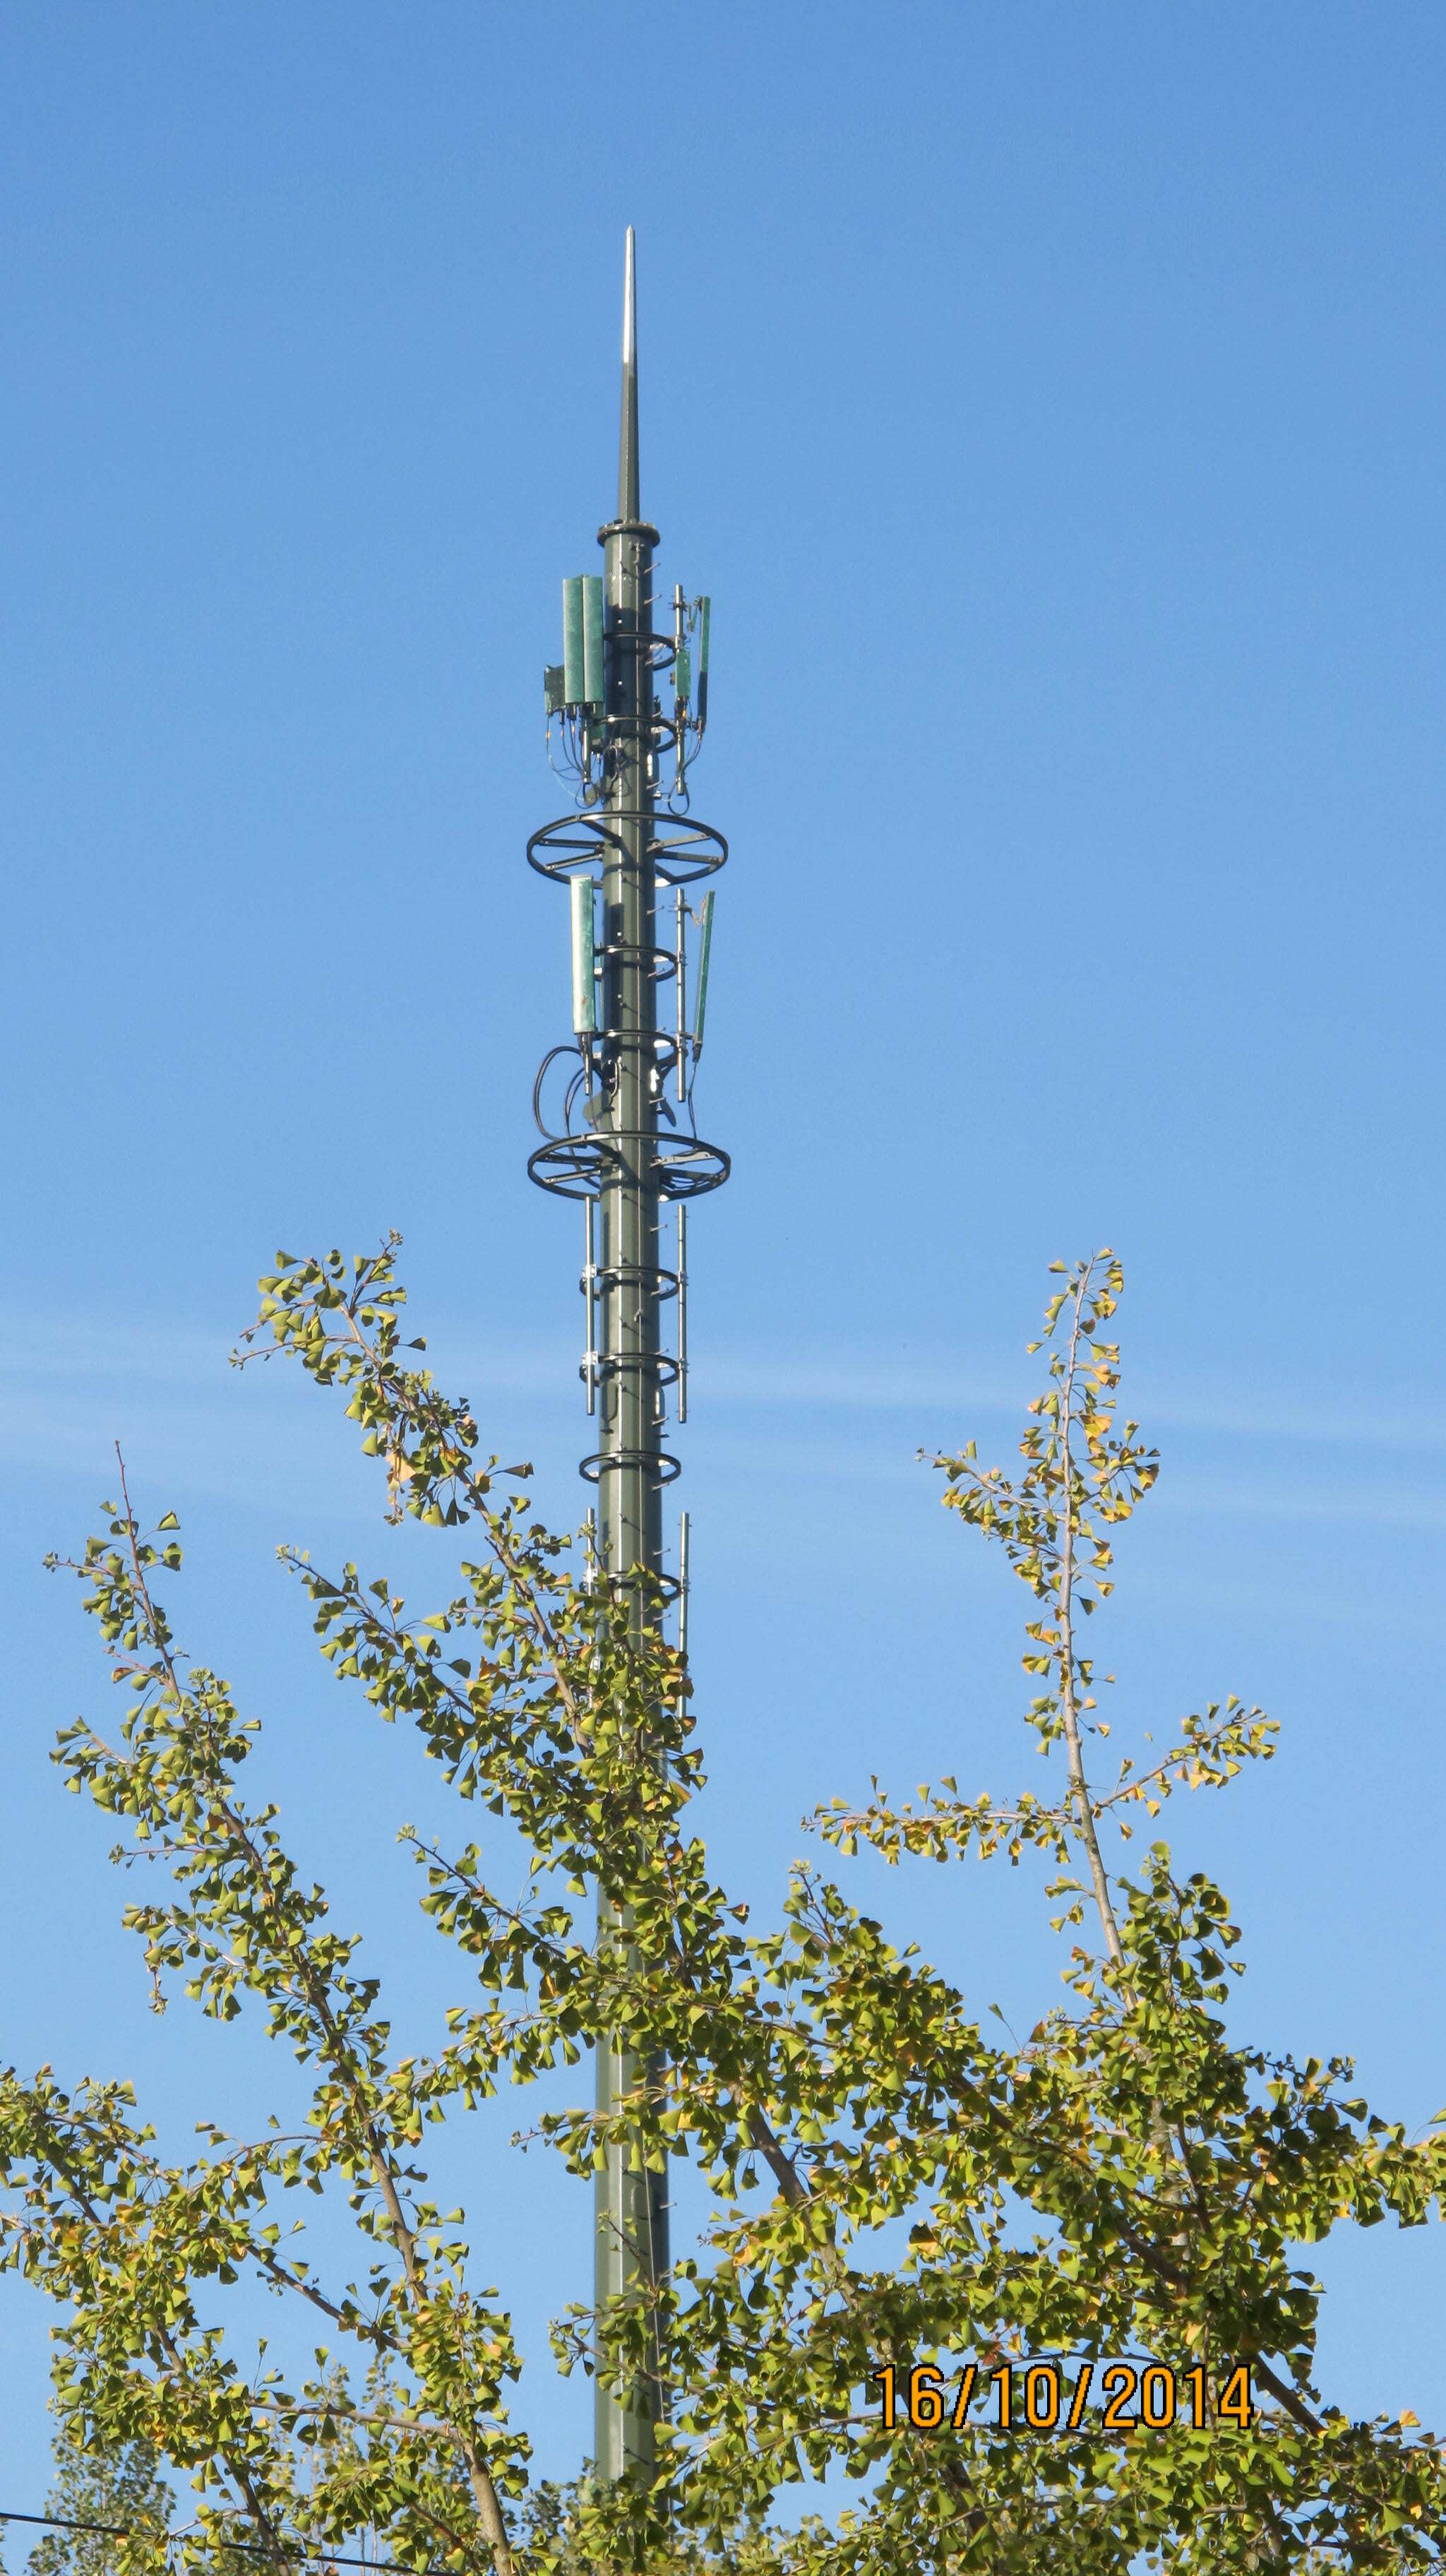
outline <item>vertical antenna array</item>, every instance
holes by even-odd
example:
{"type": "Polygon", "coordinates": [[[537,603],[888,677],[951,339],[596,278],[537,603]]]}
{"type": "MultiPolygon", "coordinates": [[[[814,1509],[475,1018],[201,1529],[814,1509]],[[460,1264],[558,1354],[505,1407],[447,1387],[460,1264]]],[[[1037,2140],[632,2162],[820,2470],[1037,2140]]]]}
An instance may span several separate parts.
{"type": "MultiPolygon", "coordinates": [[[[533,1090],[541,1139],[528,1168],[539,1187],[583,1202],[585,1346],[580,1371],[598,1442],[580,1468],[598,1493],[588,1541],[590,1579],[628,1602],[640,1631],[652,1598],[676,1601],[680,1644],[686,1652],[689,1527],[683,1514],[677,1576],[663,1574],[662,1489],[680,1474],[680,1461],[662,1445],[670,1393],[677,1422],[687,1420],[687,1205],[728,1178],[729,1156],[697,1134],[693,1089],[704,1035],[714,896],[702,888],[728,858],[724,836],[690,814],[687,774],[706,730],[710,602],[673,589],[671,628],[654,625],[653,557],[660,538],[640,508],[634,232],[627,230],[618,514],[598,531],[605,572],[563,581],[563,661],[544,672],[549,761],[573,783],[573,808],[529,839],[530,865],[570,893],[573,1036],[546,1053],[533,1090]],[[671,1264],[663,1260],[662,1207],[672,1204],[676,1230],[671,1264]],[[690,932],[698,935],[690,988],[690,932]]],[[[613,2149],[597,2182],[595,2299],[599,2310],[644,2292],[669,2269],[666,2182],[613,2149]]],[[[665,2393],[656,2369],[623,2393],[597,2388],[595,2467],[600,2479],[650,2478],[665,2393]]],[[[609,2112],[646,2077],[646,2061],[616,2045],[598,2052],[598,2109],[609,2112]]],[[[626,1939],[627,1923],[600,1897],[599,1933],[626,1939]]]]}

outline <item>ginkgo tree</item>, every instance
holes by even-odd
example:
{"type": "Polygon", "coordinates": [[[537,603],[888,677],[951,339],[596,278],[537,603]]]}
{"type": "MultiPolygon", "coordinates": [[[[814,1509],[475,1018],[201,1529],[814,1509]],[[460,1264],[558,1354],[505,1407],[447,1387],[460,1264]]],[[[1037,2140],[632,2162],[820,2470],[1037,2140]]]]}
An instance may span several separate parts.
{"type": "Polygon", "coordinates": [[[1299,2061],[1233,2035],[1224,2013],[1241,1937],[1217,1886],[1128,1839],[1179,1788],[1219,1787],[1274,1749],[1271,1722],[1234,1699],[1185,1719],[1163,1753],[1107,1754],[1084,1623],[1111,1591],[1113,1534],[1150,1492],[1158,1459],[1118,1408],[1120,1263],[1107,1252],[1058,1273],[1039,1344],[1045,1370],[1013,1469],[982,1464],[973,1445],[939,1460],[947,1506],[1000,1548],[1027,1589],[1028,1724],[1056,1767],[1057,1795],[964,1794],[950,1777],[900,1803],[884,1784],[816,1812],[817,1858],[796,1863],[766,1929],[716,1881],[693,1817],[704,1768],[689,1676],[654,1603],[643,1622],[533,1510],[526,1468],[498,1468],[466,1399],[449,1398],[405,1341],[395,1237],[370,1257],[279,1258],[240,1358],[285,1354],[342,1403],[384,1480],[388,1513],[442,1533],[444,1598],[420,1612],[381,1576],[283,1551],[361,1723],[405,1723],[481,1829],[414,1846],[424,1909],[456,1960],[446,2027],[399,2049],[379,1989],[250,1780],[265,1756],[224,1680],[179,1648],[170,1603],[182,1553],[173,1515],[147,1525],[123,1482],[102,1531],[71,1561],[122,1692],[119,1724],[67,1728],[55,1758],[157,1868],[159,1891],[125,1909],[155,1988],[227,2023],[251,2000],[305,2072],[307,2120],[232,2137],[202,2119],[197,2156],[169,2162],[123,2075],[3,2077],[4,2259],[54,2299],[54,2400],[62,2441],[91,2456],[138,2444],[193,2484],[173,2523],[139,2522],[117,2566],[292,2566],[360,2553],[418,2571],[787,2570],[794,2576],[901,2576],[901,2571],[1409,2570],[1442,2564],[1446,2456],[1413,2419],[1351,2421],[1315,2382],[1319,2287],[1300,2253],[1340,2222],[1441,2217],[1446,2124],[1411,2139],[1354,2097],[1346,2061],[1299,2061]],[[530,2485],[526,2371],[498,2292],[496,2251],[431,2200],[421,2150],[431,2123],[503,2117],[498,2090],[574,2067],[576,2102],[549,2084],[536,2125],[581,2184],[614,2145],[660,2172],[690,2163],[703,2223],[657,2291],[556,2320],[556,2354],[620,2388],[651,2374],[668,2392],[657,2477],[647,2486],[530,2485]],[[833,1871],[864,1844],[891,1861],[1034,1860],[1065,1951],[1064,1997],[1021,2045],[985,2035],[981,2003],[851,1903],[833,1871]],[[315,2318],[315,2366],[290,2376],[244,2341],[226,2294],[250,2281],[315,2318]],[[343,2206],[359,2250],[344,2276],[291,2223],[313,2193],[343,2206]],[[601,2116],[584,2065],[600,2041],[629,2051],[638,2086],[601,2116]],[[498,1892],[496,1852],[514,1834],[531,1855],[525,1901],[498,1892]],[[819,2478],[830,2510],[798,2516],[797,2487],[819,2478]]]}

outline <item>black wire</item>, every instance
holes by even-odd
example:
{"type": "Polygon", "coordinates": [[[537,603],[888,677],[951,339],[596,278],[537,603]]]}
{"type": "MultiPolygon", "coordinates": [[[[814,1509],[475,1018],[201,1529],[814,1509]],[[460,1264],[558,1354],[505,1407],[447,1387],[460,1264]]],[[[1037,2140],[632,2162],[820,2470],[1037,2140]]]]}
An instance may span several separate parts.
{"type": "MultiPolygon", "coordinates": [[[[0,2524],[12,2521],[103,2536],[158,2539],[168,2548],[183,2541],[186,2534],[167,2530],[146,2532],[135,2526],[117,2526],[0,2508],[0,2524]]],[[[278,2541],[275,2546],[283,2555],[305,2561],[319,2560],[331,2565],[368,2570],[370,2576],[444,2576],[443,2569],[415,2571],[398,2562],[340,2555],[328,2548],[307,2548],[278,2541]]],[[[224,2539],[209,2545],[246,2554],[269,2557],[272,2553],[263,2543],[224,2539]]]]}

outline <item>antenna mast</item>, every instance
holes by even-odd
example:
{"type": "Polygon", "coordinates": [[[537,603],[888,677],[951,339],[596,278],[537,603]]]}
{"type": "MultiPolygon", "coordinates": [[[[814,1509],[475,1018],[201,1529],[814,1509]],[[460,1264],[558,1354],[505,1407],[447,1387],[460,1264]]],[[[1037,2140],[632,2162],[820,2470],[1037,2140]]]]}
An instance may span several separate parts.
{"type": "MultiPolygon", "coordinates": [[[[678,1422],[687,1415],[687,1203],[728,1178],[729,1156],[697,1135],[692,1091],[703,1040],[714,896],[701,890],[728,857],[723,835],[690,815],[686,774],[706,729],[710,601],[674,589],[670,629],[655,625],[653,558],[659,532],[641,517],[634,232],[626,235],[618,510],[598,532],[605,572],[563,581],[563,661],[544,673],[549,760],[573,779],[573,810],[531,836],[527,853],[533,868],[571,891],[573,1037],[544,1056],[533,1095],[541,1142],[528,1165],[540,1187],[583,1202],[586,1341],[580,1372],[599,1444],[580,1466],[599,1497],[591,1549],[593,1579],[629,1602],[641,1632],[647,1591],[678,1604],[679,1640],[686,1650],[687,1514],[681,1520],[678,1575],[664,1575],[661,1496],[681,1465],[661,1444],[670,1391],[678,1422]],[[675,1236],[663,1246],[662,1203],[674,1205],[675,1236]],[[697,929],[697,964],[690,995],[689,931],[697,929]]],[[[614,2147],[598,2180],[595,2297],[599,2312],[646,2289],[669,2270],[667,2177],[629,2168],[626,2152],[614,2147]]],[[[600,2479],[651,2478],[665,2393],[656,2369],[619,2395],[597,2385],[595,2467],[600,2479]]],[[[616,2045],[598,2053],[598,2109],[609,2112],[646,2078],[646,2060],[616,2045]]],[[[628,1925],[600,1895],[599,1933],[625,1939],[628,1925]]]]}

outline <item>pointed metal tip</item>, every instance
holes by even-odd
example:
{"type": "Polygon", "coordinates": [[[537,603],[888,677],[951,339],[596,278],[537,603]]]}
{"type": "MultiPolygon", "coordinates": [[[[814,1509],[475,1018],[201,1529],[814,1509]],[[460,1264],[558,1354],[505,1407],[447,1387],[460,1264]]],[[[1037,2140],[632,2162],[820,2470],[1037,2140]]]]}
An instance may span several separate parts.
{"type": "Polygon", "coordinates": [[[626,230],[622,389],[620,436],[618,513],[621,520],[636,521],[641,517],[640,490],[637,369],[635,232],[630,225],[626,230]]]}

